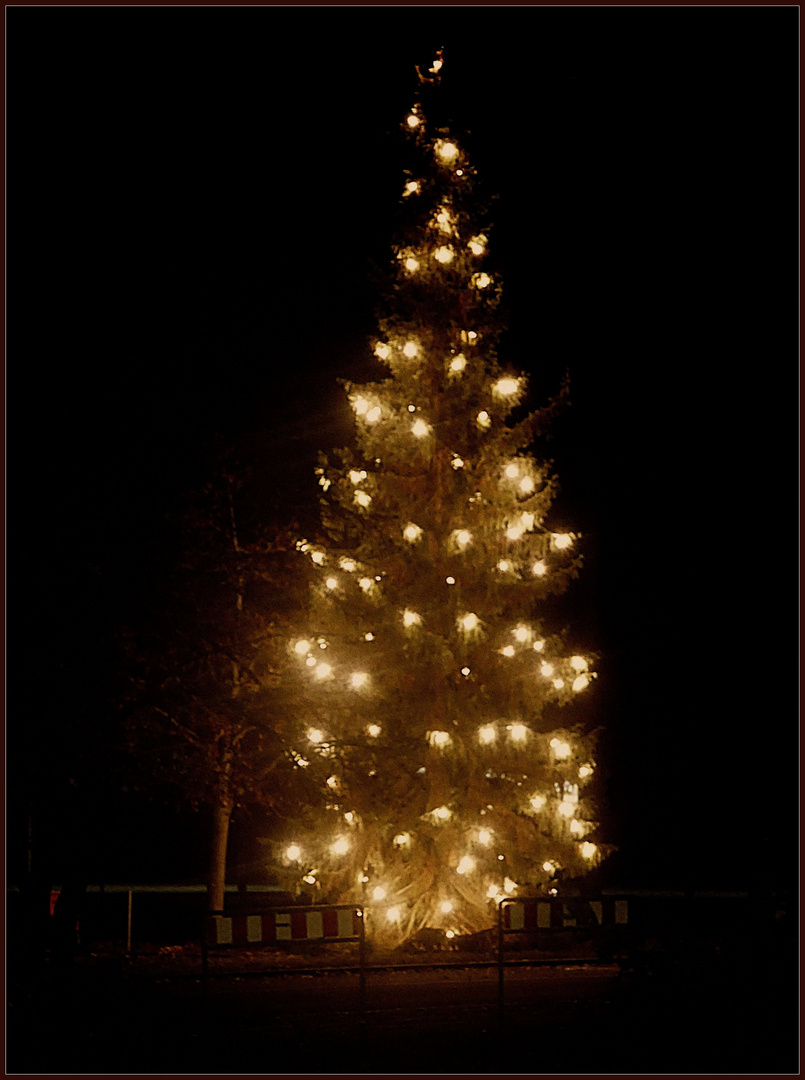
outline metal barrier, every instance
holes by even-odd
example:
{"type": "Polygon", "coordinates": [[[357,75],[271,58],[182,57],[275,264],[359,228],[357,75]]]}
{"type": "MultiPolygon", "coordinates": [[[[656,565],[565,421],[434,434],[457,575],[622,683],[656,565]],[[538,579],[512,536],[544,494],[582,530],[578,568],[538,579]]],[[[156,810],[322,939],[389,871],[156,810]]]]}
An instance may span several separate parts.
{"type": "Polygon", "coordinates": [[[607,896],[593,899],[581,898],[505,898],[498,904],[498,938],[497,951],[498,973],[498,1009],[501,1020],[504,1006],[505,934],[528,933],[540,934],[573,929],[582,929],[592,933],[628,926],[629,900],[607,896]]]}
{"type": "Polygon", "coordinates": [[[296,943],[307,942],[357,944],[359,951],[360,1005],[363,1012],[365,1001],[365,921],[364,908],[360,905],[329,905],[297,906],[292,904],[251,913],[213,913],[207,916],[202,941],[202,966],[204,975],[208,975],[208,956],[210,948],[258,948],[268,946],[291,946],[296,943]]]}

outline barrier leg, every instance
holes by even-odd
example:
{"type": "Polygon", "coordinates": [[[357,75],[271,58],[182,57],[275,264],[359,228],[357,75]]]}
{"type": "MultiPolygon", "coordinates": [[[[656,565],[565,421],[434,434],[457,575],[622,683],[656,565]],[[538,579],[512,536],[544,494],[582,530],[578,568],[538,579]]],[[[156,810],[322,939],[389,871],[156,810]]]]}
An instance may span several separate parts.
{"type": "Polygon", "coordinates": [[[503,954],[504,946],[503,921],[503,914],[502,907],[498,907],[498,943],[497,947],[498,959],[498,1020],[502,1023],[504,1004],[504,958],[503,954]]]}

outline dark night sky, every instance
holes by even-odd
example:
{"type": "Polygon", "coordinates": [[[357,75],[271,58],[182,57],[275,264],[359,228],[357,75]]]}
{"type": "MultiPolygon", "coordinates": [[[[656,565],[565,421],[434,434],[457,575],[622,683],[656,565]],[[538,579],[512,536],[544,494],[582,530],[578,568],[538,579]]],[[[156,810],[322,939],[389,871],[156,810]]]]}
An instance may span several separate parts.
{"type": "Polygon", "coordinates": [[[201,470],[202,448],[216,430],[236,441],[265,484],[267,513],[292,520],[316,499],[310,470],[316,451],[345,442],[337,377],[359,377],[366,364],[375,303],[368,281],[369,259],[386,257],[401,178],[396,129],[415,91],[414,67],[445,46],[445,94],[488,191],[499,195],[492,248],[511,316],[501,355],[531,373],[533,403],[543,403],[569,369],[574,405],[557,430],[555,455],[564,490],[556,512],[585,535],[589,565],[576,602],[603,657],[597,690],[609,740],[613,816],[630,866],[649,865],[660,839],[669,878],[712,868],[741,880],[759,864],[793,866],[797,784],[798,12],[795,7],[441,8],[21,8],[7,10],[9,602],[13,672],[41,671],[45,714],[70,706],[41,652],[62,651],[91,668],[94,642],[146,592],[165,532],[163,517],[201,470]]]}

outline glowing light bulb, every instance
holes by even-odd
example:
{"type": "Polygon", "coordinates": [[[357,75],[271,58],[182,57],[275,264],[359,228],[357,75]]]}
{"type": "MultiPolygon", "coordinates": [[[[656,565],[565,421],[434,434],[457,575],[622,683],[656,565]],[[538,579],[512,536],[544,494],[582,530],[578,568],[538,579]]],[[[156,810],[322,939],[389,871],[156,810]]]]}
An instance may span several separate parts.
{"type": "Polygon", "coordinates": [[[347,572],[351,573],[355,571],[356,567],[356,563],[352,559],[346,558],[342,558],[340,561],[341,568],[347,572]]]}
{"type": "Polygon", "coordinates": [[[373,423],[378,421],[381,416],[381,410],[379,406],[375,406],[369,410],[366,414],[366,420],[373,423]]]}
{"type": "Polygon", "coordinates": [[[470,668],[465,666],[461,668],[461,674],[466,677],[470,674],[471,670],[470,668]]]}
{"type": "Polygon", "coordinates": [[[346,854],[350,848],[350,843],[348,839],[344,837],[340,837],[332,844],[332,850],[335,854],[340,855],[346,854]]]}
{"type": "Polygon", "coordinates": [[[545,677],[549,677],[553,674],[554,670],[553,665],[546,661],[541,665],[540,670],[541,674],[545,677]]]}
{"type": "Polygon", "coordinates": [[[408,627],[419,624],[421,622],[421,618],[416,612],[406,609],[403,614],[403,620],[404,626],[408,627]]]}
{"type": "Polygon", "coordinates": [[[486,895],[491,899],[496,899],[500,891],[498,885],[492,884],[488,887],[486,895]]]}
{"type": "Polygon", "coordinates": [[[516,393],[519,387],[519,380],[511,378],[503,378],[493,385],[493,392],[501,396],[510,396],[516,393]]]}
{"type": "Polygon", "coordinates": [[[457,456],[453,458],[451,463],[453,468],[457,470],[464,467],[464,462],[462,458],[457,456]]]}
{"type": "Polygon", "coordinates": [[[440,747],[446,746],[451,740],[449,733],[444,731],[432,731],[429,736],[429,740],[432,745],[440,747]]]}
{"type": "Polygon", "coordinates": [[[501,560],[497,565],[499,570],[503,572],[508,572],[511,568],[511,564],[506,560],[501,560]]]}
{"type": "Polygon", "coordinates": [[[492,280],[485,272],[479,274],[473,275],[472,281],[476,288],[481,289],[485,289],[491,284],[492,280]]]}
{"type": "Polygon", "coordinates": [[[501,651],[504,656],[509,657],[513,657],[515,654],[515,650],[514,646],[506,645],[501,651]]]}
{"type": "Polygon", "coordinates": [[[566,799],[559,803],[558,808],[558,812],[563,816],[568,818],[572,817],[575,811],[575,807],[574,803],[566,799]]]}
{"type": "Polygon", "coordinates": [[[527,476],[520,481],[519,487],[522,492],[526,494],[532,492],[535,487],[534,481],[531,477],[527,476]]]}
{"type": "Polygon", "coordinates": [[[533,643],[533,649],[538,652],[543,651],[545,642],[541,640],[538,640],[533,643]]]}
{"type": "Polygon", "coordinates": [[[316,665],[315,672],[316,676],[320,679],[325,678],[331,674],[332,669],[330,665],[324,662],[322,662],[316,665]]]}
{"type": "Polygon", "coordinates": [[[369,641],[373,641],[374,639],[374,634],[371,632],[367,632],[364,636],[364,640],[369,641]]]}
{"type": "Polygon", "coordinates": [[[338,785],[338,778],[334,775],[329,776],[326,781],[327,786],[331,788],[331,789],[335,789],[338,785]]]}
{"type": "Polygon", "coordinates": [[[536,561],[532,566],[532,573],[536,576],[543,576],[546,572],[546,564],[542,561],[536,561]]]}
{"type": "Polygon", "coordinates": [[[479,427],[484,428],[488,428],[491,424],[491,419],[487,411],[483,410],[477,415],[477,423],[479,427]]]}
{"type": "Polygon", "coordinates": [[[352,823],[355,819],[355,815],[352,811],[348,811],[343,814],[345,819],[348,823],[352,823]]]}
{"type": "Polygon", "coordinates": [[[410,403],[407,407],[407,408],[410,414],[416,411],[416,406],[410,403]]]}
{"type": "Polygon", "coordinates": [[[374,723],[367,726],[367,732],[370,736],[375,737],[379,736],[381,732],[381,727],[374,723]]]}
{"type": "Polygon", "coordinates": [[[311,554],[311,560],[318,565],[323,564],[324,560],[324,554],[320,551],[313,551],[311,554]]]}
{"type": "Polygon", "coordinates": [[[456,872],[462,875],[471,872],[475,867],[475,860],[469,856],[464,856],[460,861],[456,868],[456,872]]]}
{"type": "Polygon", "coordinates": [[[583,823],[574,818],[570,823],[570,831],[573,835],[580,836],[582,835],[584,831],[583,823]]]}
{"type": "Polygon", "coordinates": [[[386,890],[381,886],[376,886],[372,892],[372,896],[373,900],[378,901],[382,901],[386,896],[386,890]]]}
{"type": "Polygon", "coordinates": [[[451,901],[442,901],[439,906],[441,912],[446,914],[452,911],[454,906],[451,901]]]}
{"type": "Polygon", "coordinates": [[[546,801],[545,797],[538,795],[536,795],[531,798],[530,802],[530,806],[535,810],[540,810],[544,806],[546,801]]]}
{"type": "Polygon", "coordinates": [[[373,587],[374,583],[372,579],[367,577],[360,578],[359,584],[360,588],[365,592],[369,591],[373,587]]]}
{"type": "Polygon", "coordinates": [[[326,477],[322,476],[319,481],[319,485],[324,489],[325,493],[331,485],[331,481],[326,477]]]}
{"type": "Polygon", "coordinates": [[[554,751],[555,756],[559,759],[562,759],[570,756],[571,750],[569,744],[558,739],[552,739],[550,744],[554,751]]]}
{"type": "Polygon", "coordinates": [[[356,397],[353,402],[353,407],[358,415],[365,415],[370,407],[369,403],[364,397],[356,397]]]}
{"type": "Polygon", "coordinates": [[[412,257],[408,257],[405,261],[404,265],[406,269],[410,272],[416,271],[419,267],[419,263],[416,259],[412,257]]]}
{"type": "Polygon", "coordinates": [[[471,539],[471,533],[466,530],[459,530],[456,534],[456,540],[459,545],[464,546],[470,543],[471,539]]]}
{"type": "Polygon", "coordinates": [[[402,351],[407,358],[412,359],[418,355],[419,351],[418,345],[413,341],[409,341],[404,346],[402,351]]]}
{"type": "Polygon", "coordinates": [[[356,672],[351,675],[351,686],[356,689],[359,689],[367,685],[368,681],[368,674],[361,672],[356,672]]]}
{"type": "Polygon", "coordinates": [[[471,631],[477,627],[479,623],[478,616],[474,613],[468,613],[461,619],[461,623],[464,629],[468,631],[471,631]]]}
{"type": "Polygon", "coordinates": [[[393,838],[393,844],[398,847],[402,847],[407,845],[410,841],[410,835],[406,832],[398,834],[393,838]]]}
{"type": "Polygon", "coordinates": [[[506,466],[505,473],[506,477],[511,478],[516,478],[519,474],[519,466],[513,463],[506,466]]]}
{"type": "Polygon", "coordinates": [[[314,656],[309,656],[306,660],[306,665],[310,667],[316,666],[317,662],[314,656]]]}
{"type": "Polygon", "coordinates": [[[527,734],[527,726],[520,724],[514,724],[511,728],[511,736],[514,741],[524,741],[527,734]]]}
{"type": "Polygon", "coordinates": [[[593,857],[597,850],[597,846],[590,842],[585,842],[581,847],[581,853],[583,857],[589,859],[593,857]]]}
{"type": "Polygon", "coordinates": [[[454,372],[461,372],[466,366],[466,359],[462,353],[453,358],[450,364],[450,370],[454,372]]]}
{"type": "Polygon", "coordinates": [[[486,239],[482,234],[473,238],[469,241],[468,246],[473,255],[479,256],[482,255],[485,249],[485,241],[486,239]]]}
{"type": "Polygon", "coordinates": [[[589,679],[586,674],[582,674],[575,679],[572,684],[573,691],[579,692],[586,688],[589,683],[589,679]]]}
{"type": "Polygon", "coordinates": [[[406,540],[413,542],[417,541],[420,537],[422,533],[422,529],[413,523],[409,523],[402,532],[406,540]]]}
{"type": "Polygon", "coordinates": [[[521,513],[521,522],[525,530],[529,530],[533,528],[535,523],[535,514],[528,512],[521,513]]]}
{"type": "Polygon", "coordinates": [[[304,655],[308,653],[311,647],[310,642],[306,640],[300,640],[295,643],[294,650],[298,655],[304,655]]]}
{"type": "Polygon", "coordinates": [[[379,341],[375,348],[375,355],[382,360],[387,360],[391,353],[391,349],[389,345],[379,341]]]}
{"type": "Polygon", "coordinates": [[[328,577],[326,580],[326,587],[331,590],[334,590],[338,585],[338,579],[334,577],[328,577]]]}
{"type": "Polygon", "coordinates": [[[488,725],[480,728],[478,733],[481,743],[488,745],[495,741],[496,735],[495,727],[488,725]]]}
{"type": "Polygon", "coordinates": [[[296,844],[292,844],[286,849],[285,854],[286,858],[291,861],[297,861],[301,855],[301,848],[296,844]]]}
{"type": "Polygon", "coordinates": [[[429,425],[421,419],[417,419],[412,426],[412,431],[415,436],[420,438],[426,436],[430,430],[429,425]]]}
{"type": "Polygon", "coordinates": [[[583,764],[579,769],[579,778],[585,778],[592,775],[593,770],[591,766],[587,764],[583,764]]]}
{"type": "Polygon", "coordinates": [[[445,580],[448,585],[453,585],[456,583],[456,579],[452,576],[448,576],[445,580]]]}
{"type": "Polygon", "coordinates": [[[485,829],[481,829],[478,833],[478,842],[485,846],[491,842],[492,836],[491,832],[485,829]]]}
{"type": "Polygon", "coordinates": [[[399,908],[395,906],[388,908],[386,913],[386,917],[387,921],[392,922],[396,922],[399,918],[399,908]]]}
{"type": "Polygon", "coordinates": [[[582,656],[574,655],[570,660],[570,664],[575,671],[581,672],[585,671],[587,667],[587,661],[582,656]]]}
{"type": "Polygon", "coordinates": [[[435,817],[440,820],[446,820],[450,818],[451,813],[450,809],[446,806],[441,806],[432,811],[435,817]]]}
{"type": "Polygon", "coordinates": [[[507,876],[504,880],[504,890],[506,894],[512,894],[516,892],[518,887],[517,883],[507,876]]]}
{"type": "Polygon", "coordinates": [[[529,634],[528,628],[524,626],[519,626],[514,629],[513,633],[517,641],[524,643],[528,640],[529,634]]]}
{"type": "Polygon", "coordinates": [[[454,143],[441,140],[436,145],[436,153],[446,162],[454,161],[458,154],[458,148],[454,143]]]}
{"type": "Polygon", "coordinates": [[[543,870],[548,873],[552,873],[555,868],[553,862],[546,861],[543,865],[543,870]]]}
{"type": "Polygon", "coordinates": [[[314,885],[316,883],[316,879],[314,875],[310,874],[304,876],[302,880],[306,883],[310,885],[314,885]]]}
{"type": "Polygon", "coordinates": [[[553,534],[553,541],[555,548],[561,550],[569,548],[572,544],[572,536],[568,534],[553,534]]]}
{"type": "Polygon", "coordinates": [[[521,538],[525,531],[524,527],[521,525],[514,525],[507,528],[506,533],[507,538],[511,540],[517,540],[521,538]]]}
{"type": "Polygon", "coordinates": [[[362,490],[355,491],[354,501],[359,505],[365,508],[369,506],[372,500],[370,495],[362,490]]]}
{"type": "Polygon", "coordinates": [[[417,193],[419,189],[419,183],[415,181],[409,181],[405,186],[405,191],[409,194],[417,193]]]}
{"type": "Polygon", "coordinates": [[[446,246],[442,246],[434,252],[434,256],[439,263],[446,264],[453,260],[454,256],[452,249],[446,246]]]}
{"type": "Polygon", "coordinates": [[[361,480],[366,478],[366,472],[362,470],[353,470],[355,469],[349,471],[349,478],[353,485],[357,485],[361,480]]]}
{"type": "Polygon", "coordinates": [[[307,733],[308,740],[312,743],[317,744],[323,741],[324,736],[321,730],[317,729],[309,729],[307,733]]]}
{"type": "Polygon", "coordinates": [[[553,681],[553,685],[555,689],[560,690],[564,687],[564,681],[562,678],[558,678],[553,681]]]}
{"type": "Polygon", "coordinates": [[[420,123],[420,118],[413,113],[410,113],[406,119],[407,124],[411,129],[416,128],[420,123]]]}

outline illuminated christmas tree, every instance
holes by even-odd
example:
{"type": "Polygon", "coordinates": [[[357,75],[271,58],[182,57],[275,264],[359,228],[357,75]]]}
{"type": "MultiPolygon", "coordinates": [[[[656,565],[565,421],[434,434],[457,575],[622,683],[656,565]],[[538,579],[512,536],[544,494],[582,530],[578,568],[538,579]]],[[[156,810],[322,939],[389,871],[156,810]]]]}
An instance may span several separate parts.
{"type": "Polygon", "coordinates": [[[430,130],[422,95],[438,92],[440,57],[420,80],[420,95],[403,124],[416,167],[409,171],[400,200],[405,223],[393,253],[388,310],[381,318],[374,352],[388,373],[374,383],[345,385],[357,422],[354,446],[323,459],[318,470],[325,543],[299,541],[312,573],[310,623],[289,646],[294,690],[282,731],[300,770],[320,784],[322,799],[277,842],[276,859],[289,889],[307,883],[310,899],[368,904],[368,931],[379,939],[400,942],[426,926],[452,936],[494,926],[497,902],[505,896],[550,892],[560,876],[577,877],[601,859],[601,845],[592,842],[594,807],[584,792],[594,775],[593,742],[573,720],[573,706],[593,680],[592,657],[574,654],[540,617],[546,596],[561,592],[578,569],[577,536],[545,525],[557,488],[549,466],[530,451],[556,405],[512,419],[526,393],[526,377],[498,362],[500,282],[484,268],[488,236],[478,218],[474,171],[461,144],[446,128],[430,130]],[[560,728],[547,717],[563,705],[569,718],[560,728]]]}

